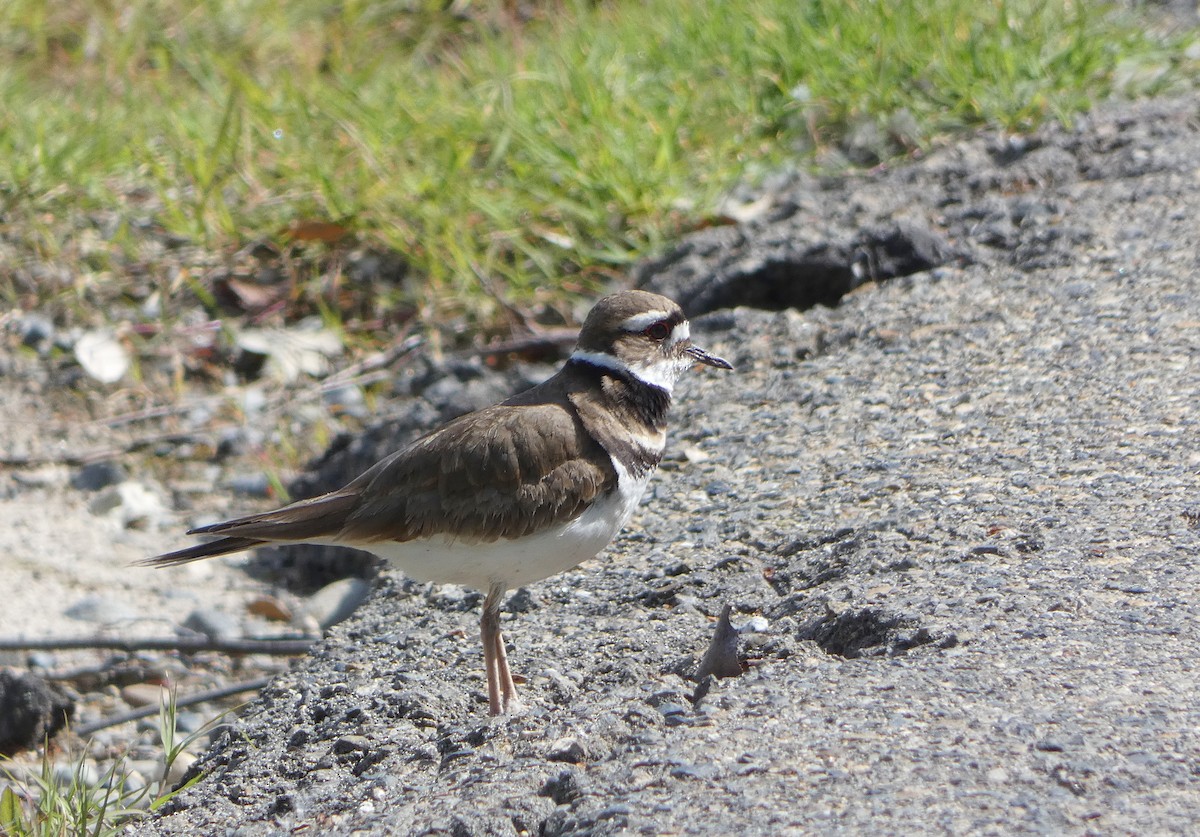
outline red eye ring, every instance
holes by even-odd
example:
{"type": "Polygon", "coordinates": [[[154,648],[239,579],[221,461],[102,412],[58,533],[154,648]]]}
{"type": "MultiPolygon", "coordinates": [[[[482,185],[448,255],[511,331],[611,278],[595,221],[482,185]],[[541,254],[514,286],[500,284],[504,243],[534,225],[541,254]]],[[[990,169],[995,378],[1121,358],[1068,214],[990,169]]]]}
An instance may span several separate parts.
{"type": "Polygon", "coordinates": [[[660,341],[665,340],[671,331],[668,325],[665,321],[658,321],[646,328],[642,333],[656,341],[660,341]]]}

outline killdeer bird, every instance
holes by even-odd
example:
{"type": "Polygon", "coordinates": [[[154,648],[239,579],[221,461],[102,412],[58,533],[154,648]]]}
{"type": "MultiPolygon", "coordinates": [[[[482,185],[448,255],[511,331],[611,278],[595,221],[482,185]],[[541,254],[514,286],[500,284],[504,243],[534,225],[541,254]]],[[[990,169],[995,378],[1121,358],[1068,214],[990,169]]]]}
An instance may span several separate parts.
{"type": "Polygon", "coordinates": [[[567,570],[599,553],[630,518],[662,454],[673,385],[685,370],[698,363],[729,370],[732,365],[692,344],[687,320],[679,306],[665,297],[642,291],[624,291],[601,299],[587,316],[573,353],[559,371],[545,382],[494,406],[456,419],[387,457],[341,489],[273,511],[192,529],[188,534],[218,536],[216,540],[147,559],[144,564],[163,567],[252,548],[265,543],[310,543],[347,546],[373,552],[417,580],[458,584],[486,592],[480,621],[491,714],[497,715],[519,706],[499,625],[499,609],[504,592],[567,570]]]}

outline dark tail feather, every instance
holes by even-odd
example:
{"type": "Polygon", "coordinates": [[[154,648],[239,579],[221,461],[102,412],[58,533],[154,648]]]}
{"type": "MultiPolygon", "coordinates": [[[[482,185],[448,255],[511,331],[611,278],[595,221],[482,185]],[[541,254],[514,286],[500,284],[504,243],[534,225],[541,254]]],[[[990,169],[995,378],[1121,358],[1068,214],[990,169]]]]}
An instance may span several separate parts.
{"type": "Polygon", "coordinates": [[[140,566],[169,567],[197,560],[245,550],[261,544],[266,541],[241,537],[225,537],[206,543],[196,545],[176,551],[137,561],[135,564],[140,566]]]}
{"type": "MultiPolygon", "coordinates": [[[[253,543],[263,541],[308,542],[333,538],[339,533],[359,501],[357,493],[336,492],[297,502],[276,510],[190,529],[188,535],[207,534],[225,536],[228,540],[240,539],[253,543]]],[[[231,547],[229,551],[245,547],[231,547]]]]}
{"type": "Polygon", "coordinates": [[[298,502],[277,510],[194,528],[188,531],[188,535],[207,534],[224,536],[212,541],[136,562],[138,565],[164,567],[240,551],[268,542],[287,542],[298,543],[329,540],[340,531],[359,500],[357,493],[343,490],[298,502]]]}

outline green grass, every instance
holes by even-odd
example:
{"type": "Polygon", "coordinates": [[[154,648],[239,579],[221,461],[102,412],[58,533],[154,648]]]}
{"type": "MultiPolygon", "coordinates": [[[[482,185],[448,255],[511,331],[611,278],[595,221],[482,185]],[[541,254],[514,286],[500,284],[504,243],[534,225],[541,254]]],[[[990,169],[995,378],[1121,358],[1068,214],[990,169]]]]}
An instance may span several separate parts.
{"type": "Polygon", "coordinates": [[[113,837],[124,832],[125,827],[156,811],[179,792],[195,783],[195,777],[178,790],[163,786],[173,764],[202,732],[178,739],[175,697],[173,692],[159,707],[158,731],[162,752],[162,776],[141,787],[127,787],[124,759],[113,761],[98,783],[89,770],[86,757],[66,749],[62,764],[70,769],[69,777],[57,776],[48,746],[43,752],[38,772],[24,770],[0,757],[0,833],[6,837],[67,837],[71,835],[91,835],[95,837],[113,837]]]}
{"type": "MultiPolygon", "coordinates": [[[[478,273],[520,306],[540,301],[564,309],[572,295],[594,291],[627,265],[708,217],[720,195],[742,180],[837,147],[859,126],[876,124],[886,139],[882,154],[902,154],[980,124],[1025,131],[1047,118],[1067,119],[1113,92],[1118,67],[1145,66],[1140,94],[1191,84],[1198,67],[1183,51],[1196,34],[1153,35],[1146,24],[1089,2],[934,0],[764,0],[755,3],[577,2],[539,4],[534,20],[514,22],[499,4],[459,4],[460,16],[429,0],[297,0],[156,0],[121,4],[9,0],[0,6],[0,204],[10,256],[84,266],[84,274],[34,283],[27,273],[0,270],[0,304],[22,306],[96,299],[116,282],[134,302],[157,290],[168,313],[184,304],[216,309],[202,269],[190,263],[166,277],[161,252],[143,245],[147,232],[184,239],[233,264],[248,241],[287,241],[285,230],[303,220],[335,221],[368,246],[398,251],[411,269],[406,282],[354,289],[358,317],[424,312],[488,323],[498,312],[478,273]]],[[[297,249],[299,298],[313,297],[304,312],[346,308],[346,277],[308,284],[328,268],[329,246],[311,242],[297,249]]]]}

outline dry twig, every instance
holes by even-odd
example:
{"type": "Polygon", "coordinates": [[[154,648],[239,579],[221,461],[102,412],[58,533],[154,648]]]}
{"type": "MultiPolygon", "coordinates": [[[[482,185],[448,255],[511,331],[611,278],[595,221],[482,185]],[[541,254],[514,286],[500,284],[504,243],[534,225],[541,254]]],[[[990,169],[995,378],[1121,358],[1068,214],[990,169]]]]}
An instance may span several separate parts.
{"type": "MultiPolygon", "coordinates": [[[[184,698],[180,698],[175,701],[176,708],[182,708],[244,692],[260,690],[270,682],[270,677],[261,677],[255,679],[208,690],[184,698]]],[[[86,737],[102,729],[154,715],[160,711],[158,706],[148,705],[74,728],[75,735],[86,737]]]]}
{"type": "Polygon", "coordinates": [[[89,649],[116,650],[131,653],[142,651],[178,651],[182,653],[193,653],[209,651],[230,654],[250,654],[255,653],[285,655],[305,654],[317,640],[310,638],[248,639],[217,639],[203,636],[133,639],[90,637],[67,637],[36,639],[0,639],[0,651],[38,650],[43,651],[89,649]]]}

